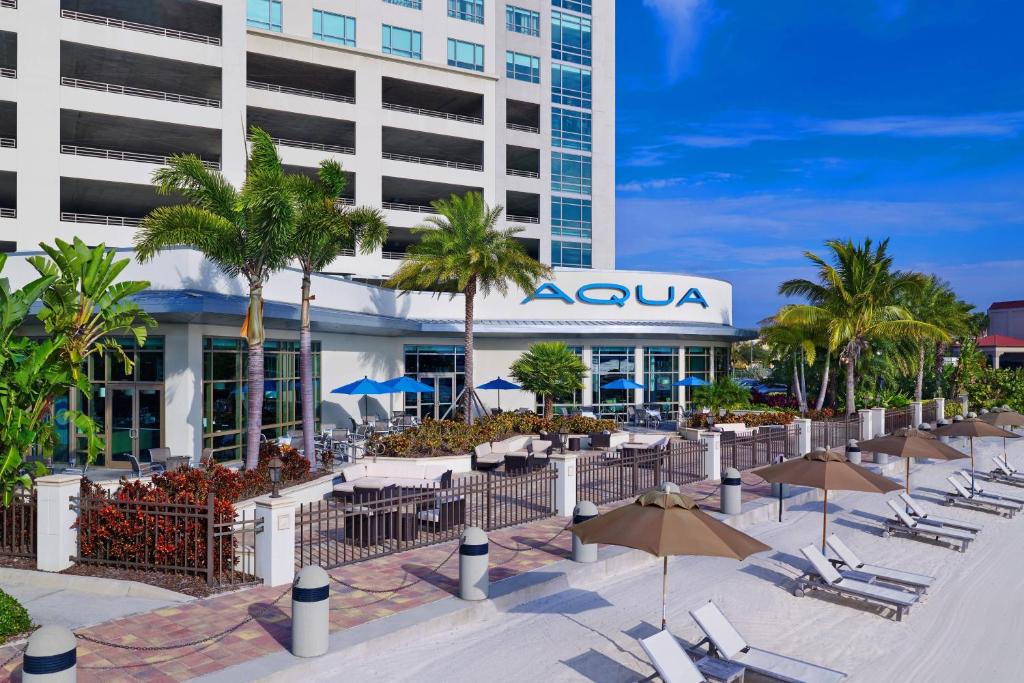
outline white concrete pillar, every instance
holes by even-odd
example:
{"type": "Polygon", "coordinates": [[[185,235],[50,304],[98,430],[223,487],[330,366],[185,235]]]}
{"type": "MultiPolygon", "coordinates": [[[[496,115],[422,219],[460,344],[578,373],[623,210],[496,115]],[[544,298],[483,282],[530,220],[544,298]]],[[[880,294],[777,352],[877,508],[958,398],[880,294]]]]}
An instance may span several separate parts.
{"type": "Polygon", "coordinates": [[[272,587],[289,584],[293,581],[295,573],[295,501],[286,497],[272,498],[268,496],[258,499],[255,503],[256,518],[262,521],[262,531],[255,536],[256,560],[256,575],[263,579],[264,585],[272,587]]]}
{"type": "Polygon", "coordinates": [[[874,430],[873,421],[874,414],[871,408],[858,409],[858,414],[860,418],[860,440],[867,440],[873,438],[875,434],[874,430]]]}
{"type": "Polygon", "coordinates": [[[915,427],[919,427],[923,421],[923,403],[919,401],[915,401],[911,403],[911,415],[910,426],[915,427]]]}
{"type": "Polygon", "coordinates": [[[556,514],[563,517],[572,515],[577,503],[577,453],[566,453],[564,454],[552,454],[549,458],[554,463],[557,474],[555,494],[556,514]]]}
{"type": "Polygon", "coordinates": [[[873,436],[878,437],[885,435],[887,431],[885,408],[881,407],[872,407],[873,415],[872,424],[874,429],[873,436]]]}
{"type": "Polygon", "coordinates": [[[77,517],[77,512],[71,509],[71,498],[79,495],[81,476],[59,474],[40,477],[35,483],[37,494],[37,569],[44,571],[58,572],[70,567],[72,563],[70,557],[77,554],[77,531],[74,527],[77,517]]]}
{"type": "MultiPolygon", "coordinates": [[[[644,376],[644,367],[645,359],[643,346],[635,346],[634,381],[641,385],[645,385],[644,376]]],[[[645,390],[642,389],[632,390],[633,398],[633,403],[638,406],[644,402],[645,390]]]]}
{"type": "Polygon", "coordinates": [[[582,402],[581,407],[593,406],[594,402],[593,385],[593,366],[592,361],[593,357],[592,346],[586,344],[582,350],[582,360],[585,366],[591,370],[584,374],[583,383],[582,402]]]}
{"type": "Polygon", "coordinates": [[[802,455],[810,452],[812,448],[811,441],[812,420],[808,418],[796,418],[794,423],[799,431],[798,436],[798,448],[800,455],[802,455]]]}
{"type": "Polygon", "coordinates": [[[705,457],[705,472],[708,480],[716,481],[721,479],[722,473],[721,457],[720,434],[716,432],[702,431],[698,439],[707,446],[705,457]]]}
{"type": "Polygon", "coordinates": [[[936,408],[936,423],[940,422],[945,419],[945,409],[946,399],[943,397],[937,397],[934,399],[936,408]]]}

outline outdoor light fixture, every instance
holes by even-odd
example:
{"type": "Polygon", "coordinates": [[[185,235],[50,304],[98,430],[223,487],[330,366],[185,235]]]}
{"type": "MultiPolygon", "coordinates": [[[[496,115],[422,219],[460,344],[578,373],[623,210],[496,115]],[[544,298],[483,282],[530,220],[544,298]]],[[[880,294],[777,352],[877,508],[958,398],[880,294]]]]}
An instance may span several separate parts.
{"type": "Polygon", "coordinates": [[[563,424],[559,429],[560,443],[560,454],[565,454],[566,450],[566,444],[570,433],[566,425],[563,424]]]}
{"type": "Polygon", "coordinates": [[[281,480],[281,476],[283,464],[280,458],[276,456],[269,461],[268,466],[270,477],[272,484],[272,489],[271,498],[277,498],[281,497],[278,490],[279,484],[281,480]]]}

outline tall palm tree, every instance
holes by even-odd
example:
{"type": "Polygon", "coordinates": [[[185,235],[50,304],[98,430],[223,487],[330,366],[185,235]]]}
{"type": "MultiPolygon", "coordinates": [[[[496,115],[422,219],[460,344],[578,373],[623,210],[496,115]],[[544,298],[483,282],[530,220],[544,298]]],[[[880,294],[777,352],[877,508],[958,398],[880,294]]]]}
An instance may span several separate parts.
{"type": "MultiPolygon", "coordinates": [[[[973,306],[958,299],[948,282],[932,274],[925,279],[924,285],[911,293],[906,306],[917,319],[934,325],[945,331],[952,338],[962,337],[970,333],[970,314],[973,306]]],[[[916,341],[916,373],[914,397],[916,401],[921,401],[923,396],[927,346],[925,340],[920,339],[916,341]]],[[[941,395],[941,359],[945,356],[946,339],[939,339],[934,342],[933,358],[939,358],[936,376],[937,390],[941,395]]]]}
{"type": "Polygon", "coordinates": [[[789,322],[782,322],[775,318],[767,321],[761,330],[762,338],[780,359],[789,359],[792,363],[792,383],[800,411],[805,413],[808,408],[808,399],[806,389],[805,364],[814,364],[817,350],[814,331],[806,325],[789,322]]]}
{"type": "Polygon", "coordinates": [[[542,398],[544,418],[551,419],[554,415],[554,400],[571,398],[575,392],[583,389],[583,379],[589,369],[577,355],[562,342],[540,342],[533,345],[511,365],[510,374],[527,391],[533,392],[542,398]]]}
{"type": "Polygon", "coordinates": [[[220,173],[206,168],[197,156],[189,154],[171,156],[167,165],[154,172],[153,181],[159,193],[166,195],[177,193],[184,197],[186,204],[156,208],[144,219],[135,237],[136,254],[140,262],[148,261],[161,251],[170,247],[183,246],[195,248],[230,277],[244,277],[249,288],[249,301],[242,333],[248,344],[248,390],[246,468],[255,468],[258,464],[264,390],[264,365],[263,286],[272,273],[284,267],[291,254],[290,238],[296,213],[295,203],[275,145],[266,131],[253,127],[250,133],[251,144],[244,183],[238,190],[220,173]]]}
{"type": "Polygon", "coordinates": [[[846,371],[846,412],[851,416],[856,410],[856,371],[858,360],[874,339],[903,337],[930,339],[948,339],[947,333],[930,323],[916,320],[901,302],[924,284],[924,275],[893,270],[893,259],[888,253],[888,238],[876,246],[868,238],[860,245],[851,241],[829,240],[824,244],[831,252],[829,261],[809,251],[804,256],[817,267],[817,281],[805,279],[791,279],[781,284],[779,290],[783,295],[804,297],[809,303],[783,306],[777,317],[781,322],[806,325],[826,330],[829,347],[840,351],[839,359],[846,371]]]}
{"type": "Polygon", "coordinates": [[[387,237],[388,227],[381,212],[373,208],[363,207],[348,209],[340,202],[348,182],[341,166],[336,161],[326,160],[320,163],[317,180],[305,175],[289,175],[289,182],[297,203],[297,213],[291,241],[293,254],[302,271],[299,369],[302,415],[303,446],[312,470],[316,470],[314,443],[314,410],[310,315],[312,274],[325,269],[345,250],[359,249],[365,253],[371,252],[382,245],[387,237]]]}
{"type": "Polygon", "coordinates": [[[550,268],[528,255],[523,247],[515,238],[524,228],[512,226],[500,231],[495,226],[503,211],[502,206],[488,207],[480,193],[470,192],[463,196],[452,195],[449,199],[433,201],[432,205],[439,215],[427,218],[424,224],[413,230],[421,240],[410,247],[405,260],[389,281],[389,285],[405,290],[425,290],[463,293],[465,302],[465,384],[464,405],[466,422],[472,424],[473,388],[473,330],[475,297],[479,293],[486,295],[493,290],[505,295],[511,284],[527,292],[532,291],[540,279],[550,273],[550,268]]]}

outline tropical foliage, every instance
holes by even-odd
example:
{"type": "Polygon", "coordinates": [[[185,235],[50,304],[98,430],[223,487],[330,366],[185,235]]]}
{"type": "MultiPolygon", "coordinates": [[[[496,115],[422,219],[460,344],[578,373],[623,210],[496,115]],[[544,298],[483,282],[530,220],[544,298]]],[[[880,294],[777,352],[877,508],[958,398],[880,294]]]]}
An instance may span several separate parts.
{"type": "Polygon", "coordinates": [[[551,419],[554,414],[554,401],[569,399],[578,391],[582,390],[584,377],[589,370],[579,357],[562,342],[541,342],[533,345],[512,364],[510,371],[512,377],[527,391],[533,392],[543,399],[545,419],[551,419]]]}
{"type": "Polygon", "coordinates": [[[721,377],[711,384],[694,388],[692,398],[694,405],[711,409],[712,413],[716,414],[721,410],[744,406],[749,402],[750,394],[748,390],[737,384],[728,377],[721,377]]]}
{"type": "Polygon", "coordinates": [[[33,625],[27,610],[14,598],[0,589],[0,645],[9,638],[13,636],[25,633],[31,630],[33,625]]]}
{"type": "MultiPolygon", "coordinates": [[[[465,353],[465,386],[474,387],[473,334],[475,296],[479,293],[487,296],[492,290],[505,295],[511,285],[525,292],[532,292],[540,278],[550,274],[550,269],[529,255],[516,237],[525,230],[520,227],[496,228],[503,211],[502,206],[488,207],[480,193],[470,192],[463,196],[452,195],[449,199],[433,201],[432,205],[439,215],[428,217],[425,223],[413,230],[421,240],[410,247],[405,260],[389,281],[389,286],[409,291],[425,291],[460,293],[464,295],[465,317],[464,337],[465,353]]],[[[473,391],[466,390],[464,398],[464,414],[467,425],[473,422],[473,391]]]]}

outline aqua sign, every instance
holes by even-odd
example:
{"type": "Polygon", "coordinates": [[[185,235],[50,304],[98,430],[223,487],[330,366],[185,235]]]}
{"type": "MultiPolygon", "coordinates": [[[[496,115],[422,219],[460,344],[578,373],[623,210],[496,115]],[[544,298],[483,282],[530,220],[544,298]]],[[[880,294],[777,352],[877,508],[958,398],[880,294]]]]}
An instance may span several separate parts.
{"type": "Polygon", "coordinates": [[[577,302],[589,305],[612,305],[623,307],[635,293],[635,299],[639,304],[647,306],[682,306],[686,304],[696,304],[706,309],[709,305],[698,288],[690,288],[677,299],[675,286],[669,286],[663,296],[651,298],[645,293],[643,285],[639,284],[632,288],[620,284],[610,283],[591,283],[580,286],[575,293],[575,299],[555,284],[548,282],[540,285],[532,295],[526,297],[521,303],[525,304],[534,301],[559,301],[571,305],[577,302]]]}

